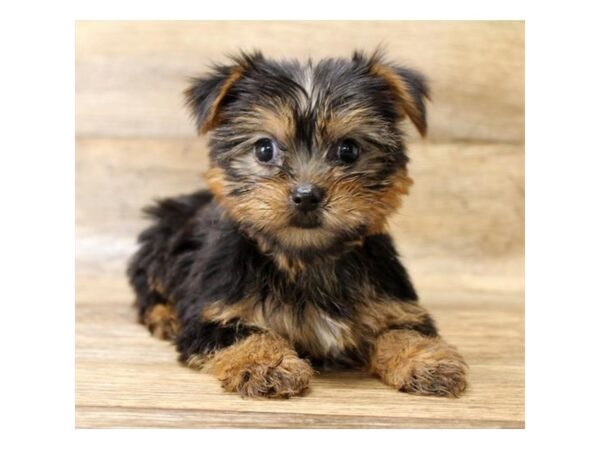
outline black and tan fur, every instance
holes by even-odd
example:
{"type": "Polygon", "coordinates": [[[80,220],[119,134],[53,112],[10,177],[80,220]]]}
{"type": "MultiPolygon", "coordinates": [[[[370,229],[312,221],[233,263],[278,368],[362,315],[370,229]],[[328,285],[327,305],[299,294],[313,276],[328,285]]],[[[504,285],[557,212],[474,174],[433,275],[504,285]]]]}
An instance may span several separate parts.
{"type": "Polygon", "coordinates": [[[155,223],[140,235],[140,247],[130,264],[128,273],[136,294],[139,316],[154,335],[175,341],[180,360],[192,367],[214,373],[225,389],[247,396],[288,397],[306,392],[314,367],[348,366],[363,368],[399,390],[428,395],[457,396],[466,388],[466,365],[459,353],[440,338],[433,320],[418,302],[415,290],[386,230],[388,216],[397,209],[412,183],[407,173],[407,158],[400,126],[406,117],[425,135],[427,86],[423,77],[413,70],[387,63],[378,52],[369,58],[357,52],[351,59],[325,59],[316,64],[270,60],[257,53],[234,58],[230,65],[217,66],[205,77],[194,79],[186,95],[200,133],[210,133],[210,167],[205,175],[209,190],[161,201],[146,210],[155,223]],[[290,193],[300,182],[318,186],[323,195],[317,211],[299,213],[290,200],[290,193]],[[270,163],[259,162],[254,149],[261,138],[277,143],[280,150],[270,163]],[[360,155],[351,164],[340,159],[340,142],[351,142],[360,155]]]}

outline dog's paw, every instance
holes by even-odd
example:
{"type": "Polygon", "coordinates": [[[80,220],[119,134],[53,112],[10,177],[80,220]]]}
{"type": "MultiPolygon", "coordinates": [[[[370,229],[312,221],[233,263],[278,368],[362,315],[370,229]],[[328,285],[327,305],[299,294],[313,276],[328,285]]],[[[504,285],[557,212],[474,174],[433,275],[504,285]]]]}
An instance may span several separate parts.
{"type": "Polygon", "coordinates": [[[440,360],[419,360],[418,358],[410,362],[408,366],[408,374],[403,377],[403,381],[398,388],[401,391],[415,394],[436,396],[457,397],[467,388],[466,375],[466,365],[460,356],[454,358],[446,356],[440,360]]]}
{"type": "Polygon", "coordinates": [[[457,397],[464,392],[467,386],[467,364],[457,350],[438,337],[433,338],[424,336],[412,331],[402,331],[398,330],[386,334],[379,339],[373,353],[371,364],[371,371],[379,376],[383,382],[405,392],[422,395],[453,397],[457,397]]]}
{"type": "Polygon", "coordinates": [[[257,397],[288,398],[294,396],[302,395],[308,387],[312,372],[310,365],[300,358],[285,358],[275,365],[253,363],[241,368],[240,371],[222,380],[222,385],[226,390],[238,392],[244,397],[257,397]]]}
{"type": "Polygon", "coordinates": [[[146,325],[153,336],[165,340],[175,340],[179,330],[179,324],[173,308],[169,305],[158,304],[147,311],[142,322],[146,325]]]}
{"type": "Polygon", "coordinates": [[[249,337],[243,341],[225,349],[215,355],[209,366],[209,371],[215,374],[222,383],[222,387],[227,391],[239,393],[244,397],[288,398],[294,396],[302,395],[308,387],[313,370],[308,362],[298,357],[295,351],[281,338],[272,336],[268,334],[258,334],[249,337]]]}

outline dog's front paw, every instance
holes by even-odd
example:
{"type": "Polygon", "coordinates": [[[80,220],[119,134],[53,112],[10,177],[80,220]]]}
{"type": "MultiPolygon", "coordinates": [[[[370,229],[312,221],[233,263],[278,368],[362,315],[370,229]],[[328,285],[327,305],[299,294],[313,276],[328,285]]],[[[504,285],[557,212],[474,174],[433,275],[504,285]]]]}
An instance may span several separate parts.
{"type": "Polygon", "coordinates": [[[383,382],[405,392],[423,395],[457,397],[466,389],[467,364],[457,350],[438,337],[427,337],[413,331],[396,330],[386,333],[379,338],[375,346],[371,361],[371,372],[379,376],[383,382]]]}
{"type": "Polygon", "coordinates": [[[222,385],[226,390],[238,392],[245,397],[258,397],[287,398],[300,395],[308,388],[310,378],[312,374],[312,370],[306,362],[298,358],[284,358],[273,366],[268,364],[258,362],[249,364],[222,380],[222,385]]]}
{"type": "Polygon", "coordinates": [[[220,380],[224,389],[231,392],[236,392],[245,397],[256,397],[287,398],[303,394],[308,387],[313,371],[309,363],[298,357],[296,353],[283,339],[266,334],[250,336],[243,341],[224,350],[217,355],[212,363],[212,371],[220,380]]]}
{"type": "Polygon", "coordinates": [[[397,387],[400,391],[422,395],[443,396],[457,397],[465,390],[467,385],[466,378],[466,365],[460,355],[452,356],[448,355],[439,360],[433,360],[417,358],[411,361],[405,369],[400,369],[404,372],[402,383],[397,387]]]}

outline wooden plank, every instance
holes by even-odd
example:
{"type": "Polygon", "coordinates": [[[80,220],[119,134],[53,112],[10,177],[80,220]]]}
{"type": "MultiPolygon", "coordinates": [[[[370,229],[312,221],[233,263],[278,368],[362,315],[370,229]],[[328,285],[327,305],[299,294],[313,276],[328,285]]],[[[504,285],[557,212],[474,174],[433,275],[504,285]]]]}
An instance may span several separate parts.
{"type": "Polygon", "coordinates": [[[522,142],[524,138],[524,22],[494,21],[287,21],[125,22],[76,22],[76,133],[82,137],[192,137],[194,129],[183,107],[182,92],[189,76],[205,71],[212,62],[224,60],[224,55],[243,49],[259,49],[272,57],[319,58],[330,56],[349,56],[354,49],[371,50],[383,43],[391,59],[419,69],[430,78],[434,100],[430,107],[430,138],[435,141],[456,140],[474,140],[522,142]]]}
{"type": "Polygon", "coordinates": [[[371,416],[367,418],[359,416],[314,414],[310,413],[274,414],[255,412],[238,412],[223,410],[197,410],[145,408],[82,407],[76,409],[76,421],[79,428],[144,428],[148,427],[157,428],[307,428],[433,428],[524,428],[523,421],[496,421],[460,418],[445,420],[438,420],[434,418],[405,417],[399,418],[371,416]]]}

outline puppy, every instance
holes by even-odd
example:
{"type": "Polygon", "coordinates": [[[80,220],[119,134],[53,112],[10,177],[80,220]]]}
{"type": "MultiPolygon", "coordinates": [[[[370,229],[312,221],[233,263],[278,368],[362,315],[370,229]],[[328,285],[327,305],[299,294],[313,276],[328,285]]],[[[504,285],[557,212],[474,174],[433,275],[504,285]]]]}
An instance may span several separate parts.
{"type": "Polygon", "coordinates": [[[387,218],[399,207],[412,182],[407,173],[407,157],[400,124],[408,118],[423,136],[426,132],[427,83],[419,72],[388,63],[378,51],[370,57],[358,52],[348,59],[325,59],[319,62],[273,61],[260,53],[242,54],[193,82],[185,94],[200,133],[210,133],[210,166],[205,176],[209,190],[161,201],[146,209],[154,224],[139,236],[140,248],[129,263],[128,276],[134,289],[139,318],[155,336],[175,342],[181,363],[217,376],[225,390],[251,397],[288,397],[302,394],[308,388],[314,367],[361,367],[398,391],[435,396],[457,396],[466,389],[466,365],[459,353],[439,336],[433,320],[417,300],[417,294],[387,232],[387,218]]]}

